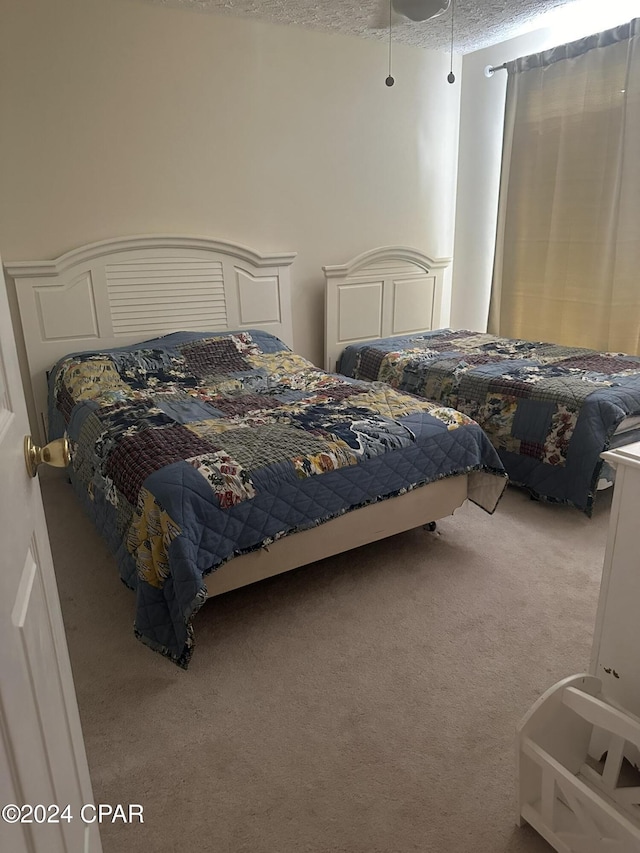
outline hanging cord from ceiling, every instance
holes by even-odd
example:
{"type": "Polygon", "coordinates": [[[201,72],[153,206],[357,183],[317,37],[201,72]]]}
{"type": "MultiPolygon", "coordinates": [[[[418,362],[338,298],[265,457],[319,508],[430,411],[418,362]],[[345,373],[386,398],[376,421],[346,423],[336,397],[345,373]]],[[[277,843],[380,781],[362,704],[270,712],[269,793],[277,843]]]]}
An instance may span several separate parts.
{"type": "MultiPolygon", "coordinates": [[[[403,10],[403,14],[408,15],[413,20],[425,21],[432,17],[436,17],[446,10],[449,4],[451,8],[451,31],[450,54],[450,71],[447,77],[448,83],[453,84],[456,78],[453,72],[454,30],[454,20],[455,0],[448,0],[448,2],[443,6],[430,15],[423,17],[415,18],[403,10]]],[[[396,81],[392,75],[392,40],[393,8],[394,0],[389,0],[388,41],[388,75],[385,80],[386,86],[392,87],[396,81]]]]}
{"type": "Polygon", "coordinates": [[[455,81],[455,76],[453,72],[453,60],[454,38],[454,18],[455,0],[451,0],[451,36],[450,59],[450,71],[447,77],[448,82],[452,85],[455,81]]]}
{"type": "Polygon", "coordinates": [[[393,86],[395,81],[391,73],[392,45],[392,0],[389,0],[389,32],[388,55],[388,75],[385,81],[386,85],[389,87],[393,86]]]}

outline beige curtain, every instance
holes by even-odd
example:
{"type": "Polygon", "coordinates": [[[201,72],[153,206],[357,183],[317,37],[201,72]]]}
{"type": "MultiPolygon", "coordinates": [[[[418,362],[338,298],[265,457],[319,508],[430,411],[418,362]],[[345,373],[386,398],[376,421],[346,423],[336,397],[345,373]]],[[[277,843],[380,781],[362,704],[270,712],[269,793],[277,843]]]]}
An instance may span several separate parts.
{"type": "Polygon", "coordinates": [[[631,23],[552,50],[507,64],[508,77],[504,144],[496,250],[488,330],[501,335],[635,354],[640,352],[640,18],[631,23]]]}

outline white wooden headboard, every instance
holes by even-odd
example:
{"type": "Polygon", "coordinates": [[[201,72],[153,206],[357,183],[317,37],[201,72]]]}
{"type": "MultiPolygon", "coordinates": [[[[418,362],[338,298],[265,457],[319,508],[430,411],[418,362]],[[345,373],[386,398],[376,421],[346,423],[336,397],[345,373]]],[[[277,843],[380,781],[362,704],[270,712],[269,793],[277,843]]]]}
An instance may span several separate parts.
{"type": "Polygon", "coordinates": [[[447,326],[449,321],[449,303],[444,294],[444,273],[450,262],[449,258],[433,259],[419,251],[408,247],[390,246],[375,249],[362,254],[343,265],[323,267],[326,285],[325,294],[325,370],[335,371],[338,358],[347,345],[372,339],[411,334],[447,326]]]}
{"type": "Polygon", "coordinates": [[[289,268],[296,253],[260,254],[244,246],[204,237],[169,235],[149,235],[112,239],[81,246],[52,261],[5,262],[5,271],[15,282],[37,416],[42,427],[46,424],[47,398],[46,373],[58,360],[70,352],[117,347],[180,330],[209,331],[256,328],[271,332],[292,347],[292,327],[289,268]]]}

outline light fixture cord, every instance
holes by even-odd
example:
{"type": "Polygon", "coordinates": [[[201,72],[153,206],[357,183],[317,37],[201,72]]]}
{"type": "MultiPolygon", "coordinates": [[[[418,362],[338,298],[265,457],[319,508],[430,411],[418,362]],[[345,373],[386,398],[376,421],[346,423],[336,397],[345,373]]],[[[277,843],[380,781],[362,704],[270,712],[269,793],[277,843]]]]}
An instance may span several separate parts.
{"type": "Polygon", "coordinates": [[[389,0],[389,33],[388,56],[389,62],[388,75],[384,83],[389,87],[393,86],[395,81],[391,73],[392,49],[392,4],[393,0],[389,0]]]}
{"type": "Polygon", "coordinates": [[[451,17],[451,39],[450,62],[450,70],[452,73],[453,67],[453,59],[454,37],[454,6],[455,0],[452,0],[451,17]]]}
{"type": "Polygon", "coordinates": [[[389,59],[389,77],[391,77],[392,48],[392,0],[389,0],[389,45],[388,49],[389,59]]]}
{"type": "Polygon", "coordinates": [[[453,62],[454,40],[454,16],[455,0],[451,0],[451,36],[450,59],[450,71],[447,77],[448,82],[452,84],[455,82],[455,76],[453,72],[453,62]]]}

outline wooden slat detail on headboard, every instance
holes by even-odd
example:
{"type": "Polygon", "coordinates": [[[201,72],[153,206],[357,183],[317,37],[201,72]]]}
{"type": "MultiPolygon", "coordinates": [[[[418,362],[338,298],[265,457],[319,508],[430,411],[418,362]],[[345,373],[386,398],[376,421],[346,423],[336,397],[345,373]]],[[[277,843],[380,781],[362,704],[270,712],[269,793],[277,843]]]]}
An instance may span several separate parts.
{"type": "Polygon", "coordinates": [[[244,246],[211,238],[176,235],[144,235],[103,241],[82,246],[52,261],[5,262],[5,271],[15,282],[37,421],[32,427],[42,442],[45,437],[39,423],[46,422],[47,400],[46,373],[59,359],[72,352],[114,348],[177,331],[221,331],[245,328],[258,328],[276,335],[291,347],[293,343],[290,285],[290,268],[296,253],[260,254],[244,246]]]}
{"type": "Polygon", "coordinates": [[[228,329],[223,267],[221,262],[179,257],[157,260],[105,264],[106,281],[114,336],[127,335],[132,331],[150,334],[176,328],[187,330],[209,329],[218,330],[228,329]]]}
{"type": "Polygon", "coordinates": [[[333,371],[344,348],[350,344],[381,338],[418,333],[448,325],[448,306],[444,296],[444,272],[451,260],[447,258],[432,259],[417,250],[406,247],[391,246],[376,249],[358,256],[345,265],[323,267],[326,282],[325,301],[325,370],[333,371]]]}

